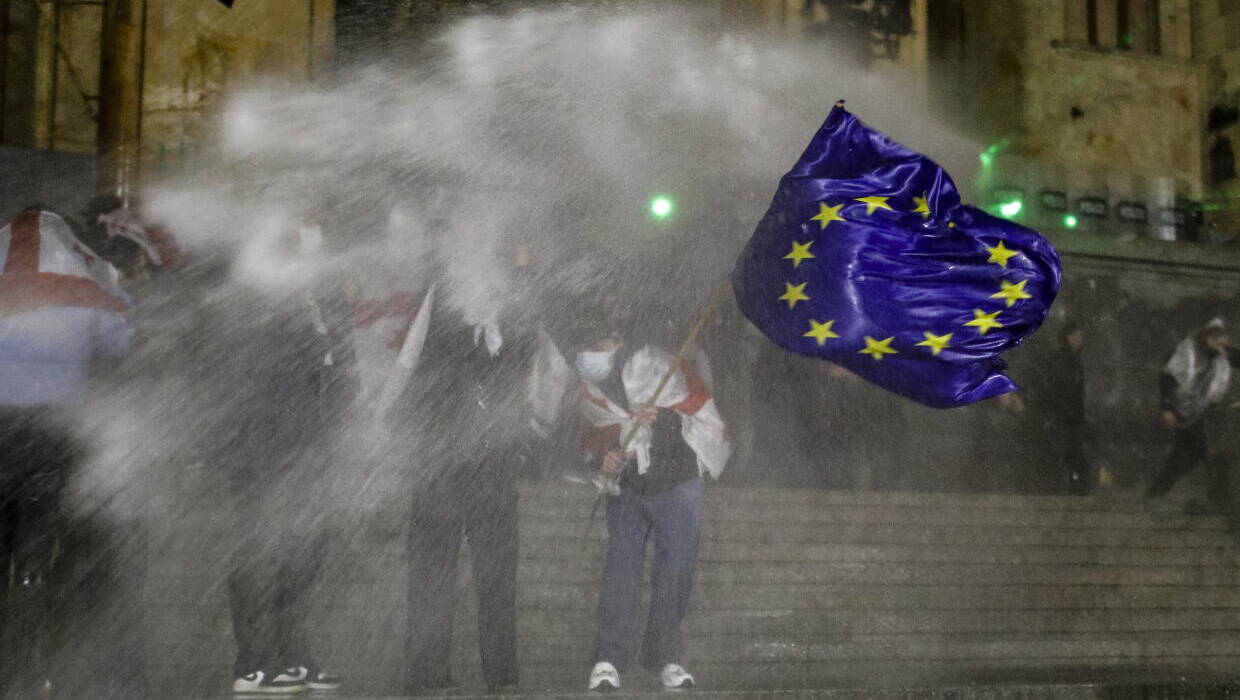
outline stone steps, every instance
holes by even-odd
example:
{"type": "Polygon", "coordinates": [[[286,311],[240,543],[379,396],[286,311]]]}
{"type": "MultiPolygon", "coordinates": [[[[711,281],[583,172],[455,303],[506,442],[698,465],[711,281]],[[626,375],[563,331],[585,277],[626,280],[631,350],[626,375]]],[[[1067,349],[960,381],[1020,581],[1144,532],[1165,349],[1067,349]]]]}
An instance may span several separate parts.
{"type": "MultiPolygon", "coordinates": [[[[891,634],[1042,634],[1178,632],[1240,632],[1240,609],[1222,610],[1211,608],[1188,609],[1172,608],[1134,611],[1123,609],[1078,611],[1067,616],[1056,610],[923,610],[914,619],[899,610],[809,610],[792,608],[751,611],[693,610],[684,624],[685,635],[735,635],[807,637],[818,635],[833,637],[891,634]]],[[[193,606],[160,605],[149,608],[147,613],[166,622],[170,636],[178,637],[199,634],[231,634],[225,603],[221,598],[193,606]]],[[[558,610],[521,608],[519,624],[523,632],[551,637],[573,637],[594,629],[594,613],[592,609],[558,610]]],[[[369,630],[405,626],[405,608],[396,600],[377,600],[372,607],[320,606],[320,615],[344,616],[353,625],[369,630]]],[[[477,619],[471,591],[464,592],[456,625],[464,635],[473,635],[477,619]]]]}
{"type": "MultiPolygon", "coordinates": [[[[855,493],[714,488],[708,489],[697,583],[686,627],[685,659],[709,690],[858,687],[958,683],[960,678],[1009,679],[1044,672],[1039,682],[1057,681],[1071,672],[1086,680],[1117,671],[1182,668],[1192,675],[1240,668],[1240,553],[1225,517],[1183,515],[1180,504],[1165,500],[855,493]]],[[[588,491],[556,483],[522,487],[518,575],[519,651],[525,690],[577,691],[588,668],[606,535],[601,514],[588,538],[582,539],[593,500],[588,491]]],[[[407,503],[395,498],[386,506],[350,515],[322,577],[315,603],[319,652],[351,676],[356,691],[382,695],[399,689],[405,628],[407,503]]],[[[220,688],[228,676],[233,646],[224,586],[232,538],[228,514],[190,503],[152,545],[152,565],[146,588],[152,648],[165,684],[178,677],[198,679],[195,687],[220,688]]],[[[454,658],[458,676],[469,687],[479,687],[475,593],[463,551],[454,658]]],[[[644,674],[631,674],[634,690],[655,690],[644,674]]],[[[1093,686],[1072,687],[1071,693],[1092,698],[1093,686]]],[[[1021,698],[1044,692],[1031,686],[1021,698]]]]}

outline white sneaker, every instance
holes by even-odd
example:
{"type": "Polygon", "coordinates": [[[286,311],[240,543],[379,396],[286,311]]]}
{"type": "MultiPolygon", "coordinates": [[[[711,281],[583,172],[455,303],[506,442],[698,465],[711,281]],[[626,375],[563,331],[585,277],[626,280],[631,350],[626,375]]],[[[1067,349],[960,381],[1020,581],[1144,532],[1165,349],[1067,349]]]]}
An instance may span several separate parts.
{"type": "Polygon", "coordinates": [[[593,668],[589,679],[588,690],[604,692],[621,688],[620,687],[619,673],[612,663],[604,662],[597,662],[593,668]]]}
{"type": "Polygon", "coordinates": [[[681,666],[677,664],[668,664],[662,668],[660,676],[663,686],[668,689],[685,689],[693,687],[694,683],[693,677],[681,666]]]}
{"type": "Polygon", "coordinates": [[[339,675],[319,669],[312,672],[305,667],[299,667],[305,674],[305,682],[308,690],[312,692],[333,692],[339,689],[343,683],[343,679],[339,675]]]}
{"type": "Polygon", "coordinates": [[[252,672],[234,680],[233,687],[233,692],[239,694],[294,694],[306,691],[305,674],[301,669],[293,668],[269,678],[267,672],[260,670],[252,672]]]}

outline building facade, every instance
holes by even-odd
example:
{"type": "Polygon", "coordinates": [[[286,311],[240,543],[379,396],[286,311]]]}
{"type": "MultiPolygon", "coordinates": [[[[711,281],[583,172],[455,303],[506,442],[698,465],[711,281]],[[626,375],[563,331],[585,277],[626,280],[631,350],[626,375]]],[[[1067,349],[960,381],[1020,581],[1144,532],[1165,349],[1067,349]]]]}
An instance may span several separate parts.
{"type": "Polygon", "coordinates": [[[1240,212],[1233,203],[1238,186],[1230,140],[1236,137],[1236,107],[1240,93],[1240,3],[1230,0],[939,0],[930,4],[928,53],[937,99],[960,126],[983,142],[983,195],[994,208],[1020,201],[1020,216],[1041,227],[1086,230],[1124,237],[1231,242],[1240,232],[1240,212]]]}
{"type": "Polygon", "coordinates": [[[123,181],[134,177],[139,162],[147,172],[186,165],[200,154],[203,131],[229,88],[257,79],[305,80],[319,73],[330,60],[333,35],[334,0],[271,0],[234,2],[230,9],[223,2],[199,0],[6,0],[0,8],[0,144],[64,152],[94,153],[111,140],[121,152],[108,167],[125,172],[101,172],[101,180],[123,181]]]}

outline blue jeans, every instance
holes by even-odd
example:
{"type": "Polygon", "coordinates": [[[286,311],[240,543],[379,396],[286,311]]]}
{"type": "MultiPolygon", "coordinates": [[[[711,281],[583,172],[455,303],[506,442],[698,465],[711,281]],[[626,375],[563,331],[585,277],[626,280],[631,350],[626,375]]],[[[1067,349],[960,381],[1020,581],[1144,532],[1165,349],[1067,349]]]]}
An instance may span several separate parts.
{"type": "Polygon", "coordinates": [[[668,663],[678,663],[681,649],[681,624],[689,605],[698,553],[704,479],[698,477],[687,481],[664,493],[644,497],[630,488],[623,488],[620,495],[607,498],[608,551],[598,609],[598,633],[594,660],[610,662],[623,672],[636,656],[639,639],[643,567],[647,538],[654,533],[654,559],[651,577],[651,600],[644,638],[641,643],[641,664],[648,669],[656,672],[668,663]]]}

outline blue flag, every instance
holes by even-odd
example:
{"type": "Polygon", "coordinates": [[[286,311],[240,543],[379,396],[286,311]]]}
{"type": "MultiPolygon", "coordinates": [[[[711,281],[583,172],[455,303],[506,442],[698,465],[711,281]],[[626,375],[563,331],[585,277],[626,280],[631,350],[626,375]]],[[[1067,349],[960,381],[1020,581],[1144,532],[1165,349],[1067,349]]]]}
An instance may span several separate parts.
{"type": "Polygon", "coordinates": [[[787,350],[832,361],[887,389],[932,407],[957,407],[1015,390],[1000,355],[1036,330],[1045,318],[1060,286],[1061,268],[1057,253],[1038,232],[962,204],[953,181],[938,164],[864,125],[838,103],[794,167],[782,178],[769,208],[735,266],[731,280],[740,310],[767,336],[787,350]]]}

